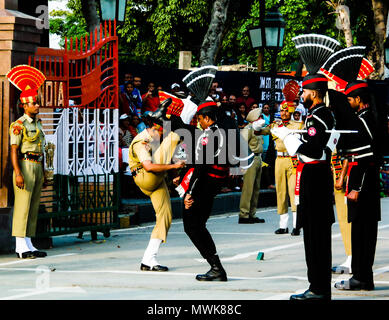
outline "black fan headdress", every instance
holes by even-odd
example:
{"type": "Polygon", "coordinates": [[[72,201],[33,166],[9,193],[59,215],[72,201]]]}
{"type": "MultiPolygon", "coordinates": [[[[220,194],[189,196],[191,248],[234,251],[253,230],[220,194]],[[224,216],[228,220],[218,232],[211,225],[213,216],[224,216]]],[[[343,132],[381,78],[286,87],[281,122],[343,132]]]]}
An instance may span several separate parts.
{"type": "Polygon", "coordinates": [[[304,63],[309,74],[316,74],[320,69],[324,62],[335,52],[340,49],[340,43],[336,40],[324,35],[316,34],[303,34],[305,35],[300,35],[293,38],[292,39],[304,63]]]}
{"type": "Polygon", "coordinates": [[[348,82],[355,81],[357,78],[360,71],[361,66],[366,47],[362,46],[354,46],[342,49],[332,54],[319,70],[328,77],[330,80],[334,80],[343,90],[348,82]]]}
{"type": "Polygon", "coordinates": [[[203,101],[207,99],[212,82],[215,77],[216,71],[219,69],[215,66],[203,66],[198,69],[191,72],[184,77],[182,81],[185,83],[189,91],[192,92],[199,101],[203,101]]]}

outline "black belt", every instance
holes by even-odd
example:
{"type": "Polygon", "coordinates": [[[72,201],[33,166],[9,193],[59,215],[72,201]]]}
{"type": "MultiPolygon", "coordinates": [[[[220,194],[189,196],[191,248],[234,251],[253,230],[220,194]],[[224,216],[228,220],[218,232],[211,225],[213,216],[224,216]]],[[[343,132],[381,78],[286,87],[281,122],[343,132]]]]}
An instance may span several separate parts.
{"type": "Polygon", "coordinates": [[[259,156],[261,154],[259,153],[254,153],[255,156],[259,156]]]}
{"type": "Polygon", "coordinates": [[[44,158],[43,153],[38,153],[26,152],[28,153],[21,154],[21,159],[26,160],[32,161],[35,162],[42,162],[44,158]]]}
{"type": "Polygon", "coordinates": [[[141,169],[143,169],[143,167],[138,167],[132,170],[131,171],[132,176],[135,177],[136,177],[136,176],[141,169]]]}

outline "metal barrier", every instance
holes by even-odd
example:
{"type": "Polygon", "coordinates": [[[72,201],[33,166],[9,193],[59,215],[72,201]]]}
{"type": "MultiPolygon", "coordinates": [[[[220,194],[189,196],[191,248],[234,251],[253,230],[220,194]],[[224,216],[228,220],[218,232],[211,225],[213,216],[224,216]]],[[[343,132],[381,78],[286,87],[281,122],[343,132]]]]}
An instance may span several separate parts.
{"type": "Polygon", "coordinates": [[[109,237],[109,230],[118,227],[119,222],[118,218],[119,202],[119,173],[101,174],[77,176],[54,175],[54,185],[46,188],[42,191],[40,211],[38,218],[36,238],[45,238],[58,235],[87,231],[99,231],[103,232],[105,237],[109,237]]]}

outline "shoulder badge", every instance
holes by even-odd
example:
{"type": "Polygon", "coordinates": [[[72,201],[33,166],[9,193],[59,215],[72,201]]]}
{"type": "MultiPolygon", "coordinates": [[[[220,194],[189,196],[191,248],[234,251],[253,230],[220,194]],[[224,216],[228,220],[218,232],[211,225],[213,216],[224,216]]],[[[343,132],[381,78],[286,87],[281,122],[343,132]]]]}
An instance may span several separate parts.
{"type": "Polygon", "coordinates": [[[18,121],[13,122],[10,127],[10,131],[15,135],[20,135],[24,128],[23,123],[21,120],[16,120],[18,121]]]}

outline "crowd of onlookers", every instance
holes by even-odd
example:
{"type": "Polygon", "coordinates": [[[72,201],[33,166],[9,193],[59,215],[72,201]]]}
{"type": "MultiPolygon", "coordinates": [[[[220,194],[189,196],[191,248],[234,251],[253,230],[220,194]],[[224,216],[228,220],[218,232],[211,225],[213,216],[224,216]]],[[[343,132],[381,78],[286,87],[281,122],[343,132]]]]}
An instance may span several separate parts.
{"type": "MultiPolygon", "coordinates": [[[[161,90],[172,94],[180,98],[186,98],[189,93],[184,90],[178,83],[173,82],[169,88],[163,88],[155,83],[150,81],[145,87],[142,83],[142,77],[126,73],[119,88],[119,163],[120,171],[130,178],[130,173],[127,167],[127,163],[123,159],[123,155],[122,150],[128,148],[131,143],[132,139],[150,125],[147,118],[148,113],[156,111],[160,104],[159,96],[158,92],[161,90]]],[[[234,118],[238,128],[244,128],[248,123],[246,119],[248,113],[255,108],[262,107],[262,116],[267,126],[279,117],[279,105],[277,102],[272,108],[270,103],[260,103],[252,95],[249,86],[244,86],[236,92],[226,92],[219,86],[219,82],[215,80],[212,84],[210,89],[209,96],[217,103],[220,108],[224,108],[227,114],[234,118]]],[[[270,136],[263,136],[263,151],[262,155],[263,165],[261,184],[261,189],[275,188],[274,183],[274,164],[276,156],[276,152],[270,136]]],[[[228,184],[222,190],[222,192],[240,191],[242,186],[242,176],[231,176],[228,184]]],[[[298,121],[304,121],[307,111],[300,102],[300,98],[295,101],[296,108],[293,114],[293,120],[298,121]]],[[[135,185],[134,188],[125,188],[126,192],[122,197],[143,197],[142,193],[137,192],[135,185]]],[[[176,196],[173,183],[170,187],[173,196],[176,196]]],[[[382,172],[385,182],[389,171],[382,172]]],[[[126,183],[133,183],[132,179],[128,179],[126,183]]]]}
{"type": "MultiPolygon", "coordinates": [[[[172,94],[180,98],[186,98],[189,93],[182,89],[178,83],[173,82],[169,88],[163,88],[152,82],[147,83],[147,87],[142,84],[142,77],[126,73],[119,89],[119,160],[121,172],[129,176],[130,172],[128,171],[127,164],[123,159],[123,155],[122,150],[128,148],[131,143],[132,139],[150,125],[147,119],[148,113],[156,111],[160,104],[159,96],[158,92],[161,90],[172,94]]],[[[244,128],[248,123],[246,119],[248,113],[255,108],[262,107],[262,116],[268,126],[275,118],[279,117],[279,105],[277,102],[272,109],[270,104],[259,103],[251,94],[249,86],[245,86],[234,93],[226,92],[219,86],[219,82],[215,80],[212,84],[210,89],[209,96],[216,102],[220,108],[224,108],[227,114],[234,118],[238,128],[244,128]]],[[[263,136],[264,141],[262,158],[264,162],[263,175],[261,185],[262,188],[274,188],[274,171],[275,151],[270,136],[263,136]]],[[[242,184],[242,176],[231,176],[228,183],[221,192],[240,191],[242,184]]],[[[297,101],[298,106],[293,116],[296,121],[303,121],[307,110],[297,101]]],[[[134,196],[141,196],[136,191],[134,196]]],[[[174,187],[170,189],[174,193],[174,187]]],[[[132,178],[127,181],[131,182],[132,178]]]]}

